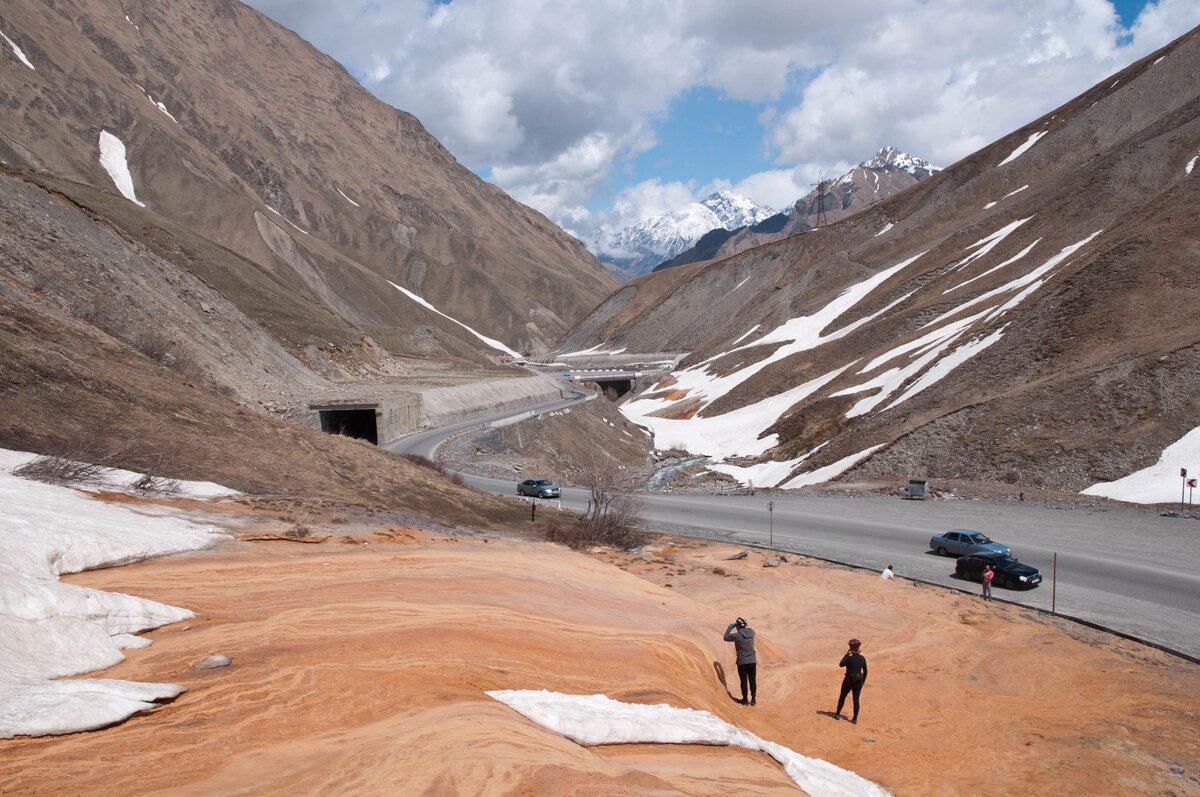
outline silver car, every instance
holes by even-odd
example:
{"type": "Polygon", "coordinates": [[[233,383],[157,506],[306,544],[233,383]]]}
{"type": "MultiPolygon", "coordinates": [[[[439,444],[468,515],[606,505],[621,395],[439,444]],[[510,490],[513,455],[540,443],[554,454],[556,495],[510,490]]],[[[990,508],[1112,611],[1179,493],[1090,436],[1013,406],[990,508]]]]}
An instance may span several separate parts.
{"type": "Polygon", "coordinates": [[[556,498],[560,497],[560,486],[545,479],[528,479],[517,483],[517,495],[525,495],[540,498],[556,498]]]}
{"type": "Polygon", "coordinates": [[[980,553],[989,553],[1010,554],[1011,550],[1007,546],[993,541],[981,532],[959,529],[931,537],[929,547],[941,556],[957,556],[980,553]]]}

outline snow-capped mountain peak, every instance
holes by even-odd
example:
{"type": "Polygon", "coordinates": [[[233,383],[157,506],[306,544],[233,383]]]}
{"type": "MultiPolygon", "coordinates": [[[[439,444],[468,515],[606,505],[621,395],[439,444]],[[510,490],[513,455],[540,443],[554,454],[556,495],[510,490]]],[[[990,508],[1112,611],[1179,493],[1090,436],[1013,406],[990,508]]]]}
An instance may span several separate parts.
{"type": "Polygon", "coordinates": [[[693,202],[667,214],[650,218],[636,224],[617,231],[610,231],[594,244],[593,248],[604,261],[616,264],[636,274],[646,273],[654,266],[673,257],[692,246],[699,238],[713,229],[722,228],[730,230],[758,223],[774,215],[776,210],[758,205],[744,195],[729,191],[717,191],[698,202],[693,202]]]}
{"type": "Polygon", "coordinates": [[[731,230],[741,227],[756,224],[774,215],[777,211],[771,208],[758,205],[745,195],[728,191],[719,191],[711,194],[699,203],[713,212],[721,222],[718,226],[731,230]]]}
{"type": "Polygon", "coordinates": [[[934,166],[926,160],[910,155],[891,146],[885,146],[872,158],[859,164],[859,168],[872,169],[885,169],[890,168],[902,170],[921,180],[939,171],[940,167],[934,166]]]}

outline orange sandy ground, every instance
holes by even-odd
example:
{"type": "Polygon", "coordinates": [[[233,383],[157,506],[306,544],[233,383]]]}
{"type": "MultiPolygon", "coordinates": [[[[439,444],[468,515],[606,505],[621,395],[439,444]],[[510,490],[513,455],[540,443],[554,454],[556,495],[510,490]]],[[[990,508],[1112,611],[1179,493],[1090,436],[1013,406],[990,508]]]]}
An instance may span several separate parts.
{"type": "Polygon", "coordinates": [[[540,688],[707,709],[766,738],[856,771],[901,795],[1200,794],[1200,687],[1200,668],[1138,645],[998,604],[806,560],[765,569],[757,552],[744,561],[722,561],[736,549],[714,544],[657,541],[643,557],[607,552],[583,555],[550,544],[482,537],[440,538],[415,530],[353,544],[234,543],[211,551],[72,576],[74,583],[145,596],[196,610],[197,620],[149,632],[155,642],[103,676],[182,683],[190,690],[173,703],[110,729],[65,737],[0,741],[0,794],[98,795],[616,795],[790,795],[799,793],[777,764],[763,755],[729,748],[641,745],[585,749],[522,718],[483,693],[495,688],[540,688]],[[732,646],[720,640],[726,624],[739,614],[748,617],[760,636],[760,700],[757,709],[733,704],[716,676],[715,660],[734,673],[732,646]],[[851,635],[861,637],[871,671],[859,726],[818,714],[833,708],[840,676],[836,665],[851,635]],[[232,656],[229,668],[196,672],[193,664],[213,652],[232,656]]]}

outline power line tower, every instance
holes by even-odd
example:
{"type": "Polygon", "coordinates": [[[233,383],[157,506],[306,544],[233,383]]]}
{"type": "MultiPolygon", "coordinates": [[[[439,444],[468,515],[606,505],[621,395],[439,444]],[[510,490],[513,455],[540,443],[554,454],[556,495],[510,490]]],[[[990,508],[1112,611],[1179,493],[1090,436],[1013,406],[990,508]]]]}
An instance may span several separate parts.
{"type": "Polygon", "coordinates": [[[819,171],[818,182],[814,184],[817,188],[816,209],[816,222],[814,229],[828,224],[828,221],[825,209],[825,191],[828,181],[823,180],[823,172],[819,171]]]}

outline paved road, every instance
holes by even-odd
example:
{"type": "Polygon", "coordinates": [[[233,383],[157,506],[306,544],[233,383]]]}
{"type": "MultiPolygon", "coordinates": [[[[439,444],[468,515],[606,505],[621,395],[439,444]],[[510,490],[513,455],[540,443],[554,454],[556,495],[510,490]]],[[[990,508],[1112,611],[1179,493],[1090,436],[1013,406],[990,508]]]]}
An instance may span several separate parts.
{"type": "MultiPolygon", "coordinates": [[[[954,578],[954,560],[933,555],[927,548],[930,535],[954,528],[975,528],[1009,545],[1018,558],[1041,569],[1046,582],[1031,590],[994,589],[998,596],[1026,605],[1050,609],[1052,596],[1051,573],[1054,552],[1058,553],[1057,610],[1200,658],[1200,523],[1132,509],[1050,509],[1030,504],[1005,504],[977,501],[909,501],[883,496],[840,497],[787,494],[717,495],[646,493],[643,517],[649,526],[676,533],[744,544],[762,545],[875,569],[893,563],[898,573],[975,593],[979,585],[954,578]],[[767,501],[774,501],[773,532],[767,501]]],[[[431,455],[442,439],[484,420],[403,439],[395,448],[431,455]]],[[[502,495],[514,495],[514,481],[467,476],[468,484],[502,495]]],[[[582,511],[589,499],[585,489],[564,488],[562,506],[582,511]]],[[[543,405],[542,412],[580,400],[576,398],[543,405]]]]}

